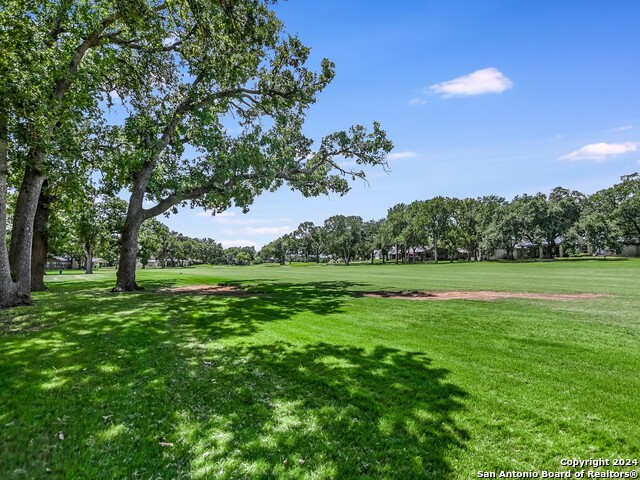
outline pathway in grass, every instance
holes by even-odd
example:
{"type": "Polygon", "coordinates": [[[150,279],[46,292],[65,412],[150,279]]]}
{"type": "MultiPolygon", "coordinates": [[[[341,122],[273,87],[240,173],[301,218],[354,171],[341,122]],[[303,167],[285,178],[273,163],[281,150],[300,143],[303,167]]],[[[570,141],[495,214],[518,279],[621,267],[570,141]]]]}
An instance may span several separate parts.
{"type": "Polygon", "coordinates": [[[601,294],[585,293],[573,294],[564,294],[542,293],[518,292],[478,291],[449,291],[437,292],[415,291],[400,292],[388,291],[380,291],[376,292],[360,292],[359,296],[365,297],[413,300],[475,300],[490,301],[499,299],[514,298],[536,299],[543,300],[583,300],[596,298],[604,296],[601,294]]]}

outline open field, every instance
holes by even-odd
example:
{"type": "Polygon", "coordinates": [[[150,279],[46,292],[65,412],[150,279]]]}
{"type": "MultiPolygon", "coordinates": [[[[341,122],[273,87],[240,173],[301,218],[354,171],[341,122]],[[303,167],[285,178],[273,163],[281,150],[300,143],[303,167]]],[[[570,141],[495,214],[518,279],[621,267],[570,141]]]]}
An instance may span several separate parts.
{"type": "Polygon", "coordinates": [[[93,275],[48,275],[49,291],[35,294],[35,306],[0,312],[0,479],[74,478],[216,478],[410,478],[463,479],[478,478],[477,471],[568,470],[559,463],[564,458],[640,459],[640,261],[588,261],[568,262],[401,265],[205,267],[138,271],[144,293],[112,294],[114,271],[101,271],[93,275]],[[493,301],[457,300],[427,302],[361,296],[362,292],[397,291],[466,291],[471,290],[541,293],[590,293],[602,295],[588,299],[501,298],[493,301]],[[249,294],[227,296],[171,293],[168,288],[221,283],[240,284],[249,294]]]}

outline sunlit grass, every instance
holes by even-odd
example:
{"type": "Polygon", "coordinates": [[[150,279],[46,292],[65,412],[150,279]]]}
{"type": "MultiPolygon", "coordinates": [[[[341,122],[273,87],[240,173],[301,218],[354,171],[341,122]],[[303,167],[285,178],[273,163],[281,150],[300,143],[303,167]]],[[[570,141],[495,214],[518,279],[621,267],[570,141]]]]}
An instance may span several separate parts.
{"type": "Polygon", "coordinates": [[[90,277],[80,273],[47,275],[48,291],[35,294],[35,305],[0,312],[0,478],[475,478],[478,470],[561,470],[560,458],[638,458],[640,454],[640,299],[637,290],[640,261],[584,262],[565,263],[400,265],[212,267],[139,271],[144,293],[111,294],[114,272],[105,269],[90,277]],[[576,301],[507,300],[426,302],[357,297],[356,292],[374,290],[457,290],[461,289],[542,292],[586,292],[607,294],[597,299],[576,301]],[[242,284],[254,295],[230,297],[160,293],[165,287],[217,283],[242,284]]]}

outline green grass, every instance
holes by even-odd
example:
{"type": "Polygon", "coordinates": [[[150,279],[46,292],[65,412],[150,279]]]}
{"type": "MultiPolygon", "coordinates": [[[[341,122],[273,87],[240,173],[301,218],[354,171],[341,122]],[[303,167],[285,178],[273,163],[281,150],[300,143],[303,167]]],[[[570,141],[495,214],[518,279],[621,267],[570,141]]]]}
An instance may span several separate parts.
{"type": "Polygon", "coordinates": [[[411,478],[460,479],[477,478],[476,471],[525,470],[562,470],[561,458],[640,458],[640,264],[639,260],[561,262],[400,265],[208,267],[138,271],[145,292],[111,295],[114,271],[102,270],[92,276],[79,274],[47,275],[49,291],[34,295],[35,305],[0,312],[0,479],[79,478],[106,479],[235,478],[411,478]],[[542,292],[594,292],[607,296],[583,301],[524,300],[426,302],[358,297],[358,290],[457,290],[461,289],[542,292]],[[158,292],[161,287],[224,282],[242,284],[255,294],[237,297],[181,295],[158,292]]]}

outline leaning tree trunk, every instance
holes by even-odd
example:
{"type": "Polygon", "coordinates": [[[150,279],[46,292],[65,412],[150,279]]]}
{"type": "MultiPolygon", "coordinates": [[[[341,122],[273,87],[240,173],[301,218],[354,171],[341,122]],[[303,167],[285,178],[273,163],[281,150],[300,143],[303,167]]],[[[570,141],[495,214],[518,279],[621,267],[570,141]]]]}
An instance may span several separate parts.
{"type": "Polygon", "coordinates": [[[31,291],[42,291],[46,290],[44,278],[46,267],[48,248],[48,226],[50,211],[49,207],[50,197],[48,189],[48,183],[45,179],[39,198],[34,221],[31,266],[31,291]]]}
{"type": "MultiPolygon", "coordinates": [[[[15,277],[16,287],[15,305],[31,304],[31,264],[34,223],[38,201],[45,178],[38,170],[32,167],[27,167],[17,199],[13,222],[11,243],[9,251],[9,260],[11,275],[15,277]]],[[[42,156],[37,152],[34,157],[42,156]]],[[[36,158],[35,164],[39,163],[36,158]]]]}

